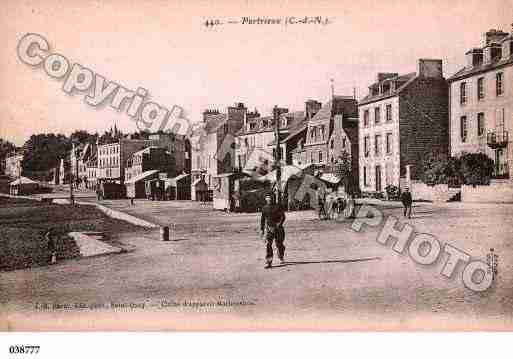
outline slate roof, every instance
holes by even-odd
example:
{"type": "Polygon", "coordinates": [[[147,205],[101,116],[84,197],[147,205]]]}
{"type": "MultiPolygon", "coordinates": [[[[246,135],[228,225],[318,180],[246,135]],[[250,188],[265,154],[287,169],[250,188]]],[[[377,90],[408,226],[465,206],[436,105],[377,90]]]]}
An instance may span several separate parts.
{"type": "Polygon", "coordinates": [[[401,83],[395,90],[390,92],[386,94],[376,95],[369,94],[362,99],[358,104],[359,106],[377,101],[388,98],[396,96],[400,93],[406,88],[417,78],[417,74],[414,72],[403,75],[400,75],[396,77],[388,78],[380,82],[373,83],[370,87],[376,86],[380,83],[393,81],[401,83]]]}
{"type": "Polygon", "coordinates": [[[483,73],[494,70],[513,65],[513,55],[506,59],[500,59],[494,60],[489,64],[483,64],[469,68],[464,67],[457,72],[455,74],[448,78],[449,83],[450,82],[469,77],[478,74],[483,73]]]}

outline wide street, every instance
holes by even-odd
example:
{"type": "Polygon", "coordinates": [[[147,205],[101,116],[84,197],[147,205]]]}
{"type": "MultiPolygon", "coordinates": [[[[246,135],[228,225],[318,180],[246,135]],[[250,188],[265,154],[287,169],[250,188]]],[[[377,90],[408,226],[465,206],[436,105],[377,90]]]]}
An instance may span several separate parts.
{"type": "MultiPolygon", "coordinates": [[[[158,202],[139,200],[133,208],[126,200],[101,202],[106,205],[158,224],[171,226],[171,242],[161,242],[159,230],[144,230],[115,236],[114,241],[126,249],[125,253],[63,262],[56,265],[0,273],[0,318],[4,315],[10,329],[34,328],[68,330],[101,328],[106,329],[318,329],[439,329],[510,328],[513,323],[513,205],[446,203],[441,204],[415,203],[413,220],[400,218],[400,222],[413,224],[416,232],[428,233],[476,258],[484,259],[491,246],[499,256],[499,274],[492,288],[480,294],[465,288],[461,280],[462,265],[457,267],[457,275],[451,280],[440,275],[446,256],[430,267],[416,264],[407,253],[399,254],[376,241],[380,227],[366,227],[358,233],[351,229],[351,222],[319,221],[313,211],[287,213],[287,264],[264,270],[265,246],[258,233],[259,214],[228,214],[212,210],[211,205],[180,201],[158,202]],[[84,303],[81,309],[65,307],[84,303]],[[57,303],[61,308],[48,309],[57,303]]],[[[384,202],[378,206],[385,215],[402,216],[398,203],[384,202]]]]}

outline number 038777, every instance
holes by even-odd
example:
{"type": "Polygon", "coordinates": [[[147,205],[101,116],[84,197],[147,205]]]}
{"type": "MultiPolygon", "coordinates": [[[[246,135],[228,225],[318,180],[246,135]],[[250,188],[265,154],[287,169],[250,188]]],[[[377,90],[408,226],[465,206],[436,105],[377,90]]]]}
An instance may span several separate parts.
{"type": "Polygon", "coordinates": [[[30,345],[13,345],[9,347],[9,353],[12,354],[38,354],[40,349],[40,346],[30,345]]]}

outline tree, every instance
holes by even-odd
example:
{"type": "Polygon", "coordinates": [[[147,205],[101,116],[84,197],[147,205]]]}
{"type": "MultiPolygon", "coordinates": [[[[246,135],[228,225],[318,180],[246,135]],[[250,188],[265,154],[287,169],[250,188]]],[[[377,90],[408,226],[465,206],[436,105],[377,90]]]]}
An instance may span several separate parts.
{"type": "Polygon", "coordinates": [[[460,158],[461,162],[461,166],[460,170],[464,183],[468,185],[482,185],[489,184],[491,178],[493,174],[494,166],[494,161],[485,154],[483,153],[463,153],[460,158]]]}
{"type": "Polygon", "coordinates": [[[485,153],[463,153],[458,157],[448,157],[434,152],[427,155],[423,162],[423,174],[422,178],[423,182],[429,185],[456,183],[470,184],[475,185],[488,184],[493,173],[494,163],[485,153]]]}
{"type": "Polygon", "coordinates": [[[69,152],[71,149],[71,142],[65,135],[49,133],[51,134],[42,134],[32,135],[25,143],[23,147],[24,151],[24,157],[22,163],[23,172],[27,174],[29,177],[39,179],[45,179],[53,168],[58,166],[60,159],[69,156],[69,152]]]}
{"type": "Polygon", "coordinates": [[[74,141],[77,143],[83,143],[81,144],[90,143],[95,143],[98,136],[98,134],[91,134],[84,130],[77,130],[72,133],[70,137],[72,141],[74,141]]]}

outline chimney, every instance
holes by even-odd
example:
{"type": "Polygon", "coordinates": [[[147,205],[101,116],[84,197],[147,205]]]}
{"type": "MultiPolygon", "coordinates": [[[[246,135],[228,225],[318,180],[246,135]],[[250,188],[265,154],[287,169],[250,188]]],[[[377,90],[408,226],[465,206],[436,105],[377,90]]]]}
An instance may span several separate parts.
{"type": "Polygon", "coordinates": [[[203,112],[203,122],[207,122],[210,116],[214,115],[218,115],[219,113],[220,112],[216,109],[208,109],[203,112]]]}
{"type": "Polygon", "coordinates": [[[311,119],[320,109],[322,106],[323,105],[319,102],[315,100],[307,100],[305,103],[305,115],[307,119],[311,119]]]}
{"type": "Polygon", "coordinates": [[[418,77],[439,78],[443,78],[442,63],[442,59],[419,59],[418,64],[418,77]]]}
{"type": "Polygon", "coordinates": [[[503,39],[509,35],[507,32],[503,32],[502,30],[490,29],[490,30],[483,34],[482,37],[482,46],[483,48],[490,44],[494,43],[499,44],[502,40],[503,39]]]}
{"type": "Polygon", "coordinates": [[[513,34],[502,40],[502,59],[504,59],[505,60],[510,58],[513,54],[513,34]]]}
{"type": "Polygon", "coordinates": [[[490,44],[484,47],[483,50],[483,63],[486,65],[499,60],[501,59],[502,46],[496,43],[490,43],[490,44]]]}
{"type": "Polygon", "coordinates": [[[377,76],[377,82],[380,82],[384,80],[389,78],[393,78],[398,76],[398,73],[378,73],[377,76]]]}
{"type": "Polygon", "coordinates": [[[480,66],[483,62],[483,50],[479,48],[475,48],[466,52],[467,65],[466,67],[470,69],[476,66],[480,66]]]}

